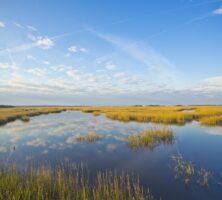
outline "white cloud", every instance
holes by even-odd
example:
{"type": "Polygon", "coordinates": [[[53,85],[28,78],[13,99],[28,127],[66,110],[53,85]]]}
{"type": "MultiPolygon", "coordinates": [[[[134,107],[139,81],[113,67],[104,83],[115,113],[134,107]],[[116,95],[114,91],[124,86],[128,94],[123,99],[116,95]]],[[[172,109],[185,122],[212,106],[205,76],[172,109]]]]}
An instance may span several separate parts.
{"type": "Polygon", "coordinates": [[[50,48],[55,45],[53,40],[55,40],[65,36],[68,34],[63,34],[61,35],[57,35],[50,38],[46,36],[47,37],[41,37],[43,36],[37,37],[36,37],[32,35],[28,35],[29,39],[33,40],[33,42],[19,45],[14,47],[8,48],[7,48],[0,50],[0,55],[8,55],[8,52],[12,53],[12,54],[26,51],[36,47],[40,47],[46,49],[50,48]]]}
{"type": "Polygon", "coordinates": [[[35,60],[36,59],[32,54],[31,56],[30,54],[26,56],[28,60],[35,60]]]}
{"type": "Polygon", "coordinates": [[[29,25],[27,25],[27,28],[31,31],[36,31],[38,30],[34,27],[29,25]]]}
{"type": "Polygon", "coordinates": [[[72,78],[76,80],[80,80],[80,78],[81,78],[78,70],[76,70],[72,69],[72,70],[67,71],[67,75],[72,78]]]}
{"type": "Polygon", "coordinates": [[[217,94],[222,92],[222,76],[218,76],[214,77],[211,77],[204,80],[197,85],[192,88],[191,90],[195,92],[198,92],[204,94],[217,94]]]}
{"type": "Polygon", "coordinates": [[[47,74],[47,69],[43,68],[35,68],[27,70],[27,72],[32,74],[36,76],[43,76],[47,74]]]}
{"type": "MultiPolygon", "coordinates": [[[[72,46],[68,48],[68,51],[72,53],[83,52],[87,52],[87,49],[82,47],[72,46]]],[[[70,55],[69,53],[65,55],[67,55],[68,58],[70,55]]]]}
{"type": "Polygon", "coordinates": [[[61,64],[62,65],[51,66],[50,68],[55,71],[60,72],[67,71],[72,69],[72,67],[61,64]]]}
{"type": "Polygon", "coordinates": [[[117,78],[125,78],[129,76],[130,75],[126,72],[122,72],[114,74],[114,77],[117,78]]]}
{"type": "Polygon", "coordinates": [[[24,28],[22,25],[16,22],[14,22],[14,25],[19,28],[24,28]]]}
{"type": "Polygon", "coordinates": [[[76,53],[78,51],[76,46],[72,46],[68,48],[69,51],[73,53],[76,53]]]}
{"type": "Polygon", "coordinates": [[[222,7],[215,9],[213,12],[214,15],[222,15],[222,7]]]}
{"type": "Polygon", "coordinates": [[[45,60],[44,62],[43,60],[43,64],[48,65],[50,64],[50,62],[45,60]]]}
{"type": "Polygon", "coordinates": [[[8,69],[9,68],[9,64],[7,63],[0,63],[0,69],[5,70],[3,69],[8,69]]]}
{"type": "Polygon", "coordinates": [[[4,28],[5,26],[4,22],[0,21],[0,28],[4,28]]]}
{"type": "Polygon", "coordinates": [[[44,36],[41,36],[37,37],[36,43],[37,45],[38,46],[43,49],[49,49],[53,47],[54,45],[54,44],[53,40],[46,36],[42,37],[44,36]]]}
{"type": "Polygon", "coordinates": [[[79,48],[79,51],[84,52],[86,52],[88,50],[84,48],[79,48]]]}
{"type": "Polygon", "coordinates": [[[108,69],[109,70],[113,70],[117,68],[117,65],[116,65],[111,62],[107,62],[105,66],[107,70],[108,69]]]}

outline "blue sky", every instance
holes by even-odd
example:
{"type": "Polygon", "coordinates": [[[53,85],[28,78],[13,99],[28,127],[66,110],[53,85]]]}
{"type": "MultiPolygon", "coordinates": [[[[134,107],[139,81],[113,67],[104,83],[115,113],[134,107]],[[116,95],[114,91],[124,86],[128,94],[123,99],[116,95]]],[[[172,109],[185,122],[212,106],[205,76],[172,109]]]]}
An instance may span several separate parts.
{"type": "Polygon", "coordinates": [[[35,104],[60,105],[115,105],[150,104],[220,104],[222,100],[222,13],[222,0],[142,0],[138,1],[132,0],[111,0],[107,1],[97,0],[50,1],[38,0],[9,0],[0,2],[0,104],[31,105],[35,104]]]}

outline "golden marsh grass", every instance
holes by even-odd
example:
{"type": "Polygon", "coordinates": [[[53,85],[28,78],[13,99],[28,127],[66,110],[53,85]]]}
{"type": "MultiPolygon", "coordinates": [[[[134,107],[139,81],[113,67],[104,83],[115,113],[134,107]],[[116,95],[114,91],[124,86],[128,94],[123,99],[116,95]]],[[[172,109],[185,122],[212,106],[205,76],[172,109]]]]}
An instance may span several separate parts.
{"type": "Polygon", "coordinates": [[[0,108],[0,124],[5,124],[8,122],[18,119],[22,120],[23,116],[31,117],[43,114],[54,113],[70,110],[81,111],[87,113],[91,113],[96,116],[101,115],[99,114],[104,113],[106,117],[113,120],[117,120],[125,122],[133,121],[140,122],[146,122],[168,124],[183,125],[194,120],[199,121],[201,125],[214,126],[222,126],[222,106],[121,106],[117,106],[113,107],[111,106],[101,107],[71,106],[69,107],[24,107],[4,108],[0,108]],[[190,112],[184,112],[188,110],[190,112]]]}
{"type": "Polygon", "coordinates": [[[5,170],[0,170],[0,200],[4,200],[8,199],[13,200],[50,200],[54,199],[63,200],[69,200],[73,199],[84,200],[152,200],[154,199],[152,195],[140,185],[139,178],[126,173],[117,173],[113,171],[97,172],[95,176],[91,177],[89,175],[82,167],[76,167],[72,168],[64,166],[60,166],[53,170],[53,169],[45,167],[41,167],[37,169],[29,169],[24,172],[19,172],[15,167],[5,170]]]}
{"type": "Polygon", "coordinates": [[[102,136],[95,132],[91,132],[85,135],[81,135],[76,138],[78,142],[79,141],[83,141],[94,142],[102,138],[102,136]]]}
{"type": "Polygon", "coordinates": [[[165,144],[170,144],[173,142],[174,138],[173,131],[170,129],[163,127],[165,128],[153,128],[147,129],[140,133],[134,135],[130,135],[128,138],[128,143],[131,148],[151,148],[151,149],[158,144],[162,143],[165,144]]]}

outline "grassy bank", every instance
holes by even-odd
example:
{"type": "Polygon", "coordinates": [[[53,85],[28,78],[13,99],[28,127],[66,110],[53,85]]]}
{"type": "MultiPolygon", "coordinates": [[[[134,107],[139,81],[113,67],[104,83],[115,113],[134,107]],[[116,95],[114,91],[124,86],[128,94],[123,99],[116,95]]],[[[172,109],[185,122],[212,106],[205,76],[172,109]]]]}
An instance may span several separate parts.
{"type": "Polygon", "coordinates": [[[218,126],[222,125],[222,106],[129,106],[121,107],[115,106],[117,107],[84,107],[76,108],[84,112],[92,113],[95,112],[105,113],[106,117],[115,120],[126,122],[132,121],[143,122],[159,123],[166,124],[170,124],[183,125],[194,120],[199,121],[201,125],[205,125],[218,126]]]}
{"type": "Polygon", "coordinates": [[[143,132],[133,135],[130,135],[128,138],[128,143],[131,148],[151,148],[151,149],[156,146],[156,145],[161,143],[166,144],[172,144],[174,137],[172,130],[171,130],[167,128],[151,128],[153,129],[148,129],[143,131],[143,132]]]}
{"type": "Polygon", "coordinates": [[[43,167],[35,170],[31,169],[24,172],[18,172],[15,167],[7,170],[0,170],[0,200],[4,200],[8,199],[13,200],[52,200],[50,199],[67,200],[75,199],[82,200],[152,200],[154,199],[147,190],[146,193],[139,183],[139,178],[136,178],[131,175],[123,173],[122,174],[118,174],[112,171],[103,172],[99,172],[92,178],[83,168],[77,167],[73,168],[61,166],[53,170],[49,168],[43,167]]]}
{"type": "Polygon", "coordinates": [[[9,122],[14,121],[18,119],[23,120],[21,121],[28,122],[30,119],[30,117],[36,116],[44,114],[54,113],[58,113],[66,110],[66,108],[62,107],[15,107],[13,108],[0,108],[0,125],[3,125],[9,122]]]}
{"type": "Polygon", "coordinates": [[[29,117],[35,116],[43,114],[54,113],[61,112],[67,110],[76,110],[81,111],[87,113],[92,113],[95,117],[103,113],[104,113],[106,117],[113,120],[117,120],[125,122],[133,121],[142,122],[150,122],[155,123],[170,124],[183,125],[194,120],[199,121],[201,125],[216,126],[222,126],[222,106],[126,106],[122,107],[118,106],[112,107],[77,107],[72,107],[22,107],[4,108],[0,108],[0,124],[5,124],[8,122],[18,119],[25,121],[29,121],[29,117]]]}

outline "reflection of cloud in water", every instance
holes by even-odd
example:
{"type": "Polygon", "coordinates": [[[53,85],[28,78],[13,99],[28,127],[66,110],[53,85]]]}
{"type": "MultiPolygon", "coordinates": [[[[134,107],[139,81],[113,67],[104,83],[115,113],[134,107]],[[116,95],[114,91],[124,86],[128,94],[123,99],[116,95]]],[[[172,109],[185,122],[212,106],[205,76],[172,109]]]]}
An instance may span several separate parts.
{"type": "Polygon", "coordinates": [[[106,147],[107,151],[109,152],[113,152],[117,147],[117,145],[115,144],[108,144],[106,147]]]}
{"type": "Polygon", "coordinates": [[[49,146],[50,149],[59,150],[63,150],[69,147],[70,147],[70,146],[61,142],[57,142],[59,143],[55,143],[49,146]]]}
{"type": "Polygon", "coordinates": [[[207,128],[205,129],[207,133],[213,135],[222,136],[222,127],[209,127],[211,128],[207,128]]]}
{"type": "Polygon", "coordinates": [[[48,150],[45,150],[41,153],[44,154],[48,154],[48,150]]]}
{"type": "Polygon", "coordinates": [[[4,146],[0,146],[0,153],[4,153],[7,152],[7,148],[4,146]]]}
{"type": "Polygon", "coordinates": [[[12,135],[14,136],[10,138],[10,142],[12,143],[16,143],[20,140],[22,139],[21,135],[12,135]]]}
{"type": "Polygon", "coordinates": [[[106,137],[108,138],[112,138],[116,140],[117,141],[122,142],[126,142],[127,141],[127,137],[126,137],[122,135],[121,135],[117,134],[119,135],[113,134],[107,134],[106,137]]]}
{"type": "Polygon", "coordinates": [[[66,143],[71,144],[76,144],[77,142],[77,138],[76,140],[77,136],[75,135],[71,135],[73,136],[68,137],[66,141],[66,143]]]}
{"type": "Polygon", "coordinates": [[[46,141],[42,139],[38,138],[37,139],[33,139],[33,140],[27,142],[27,145],[30,146],[38,147],[39,146],[45,146],[46,145],[46,141]]]}
{"type": "MultiPolygon", "coordinates": [[[[27,141],[27,137],[32,139],[25,143],[29,146],[37,147],[38,146],[46,146],[46,141],[50,144],[49,149],[59,150],[68,148],[77,143],[76,138],[79,135],[86,134],[92,131],[105,136],[105,138],[111,138],[116,140],[116,142],[126,142],[129,135],[140,131],[146,128],[151,126],[150,124],[142,123],[139,124],[135,122],[126,123],[115,121],[110,120],[103,116],[95,117],[93,115],[89,114],[74,112],[66,112],[52,115],[33,117],[29,123],[24,123],[17,121],[10,123],[4,126],[0,127],[0,143],[2,146],[7,145],[15,145],[19,146],[21,141],[27,141]]],[[[107,146],[107,150],[114,150],[115,147],[112,145],[107,146]]],[[[2,147],[0,150],[5,151],[2,147]]],[[[98,141],[97,145],[101,143],[98,141]]]]}
{"type": "Polygon", "coordinates": [[[76,129],[76,125],[74,124],[70,124],[72,125],[68,124],[60,127],[54,128],[54,130],[52,130],[49,134],[49,135],[58,136],[66,134],[66,132],[73,131],[76,129]]]}
{"type": "Polygon", "coordinates": [[[26,156],[25,160],[26,159],[28,161],[33,159],[35,157],[33,156],[26,156]]]}

